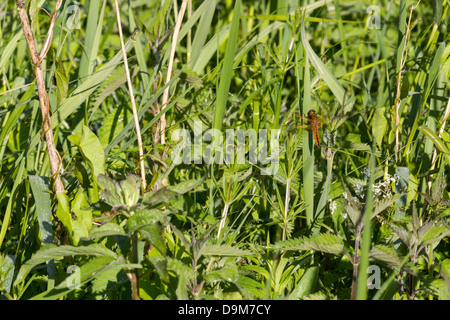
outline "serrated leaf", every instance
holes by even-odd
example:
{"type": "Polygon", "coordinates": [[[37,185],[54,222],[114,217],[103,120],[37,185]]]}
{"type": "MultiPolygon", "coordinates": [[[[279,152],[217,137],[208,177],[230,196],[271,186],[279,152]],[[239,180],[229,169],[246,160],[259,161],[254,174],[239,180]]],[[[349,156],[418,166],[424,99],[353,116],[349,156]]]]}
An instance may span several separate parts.
{"type": "Polygon", "coordinates": [[[143,196],[143,203],[148,204],[154,206],[161,204],[167,203],[179,196],[179,194],[166,188],[163,188],[156,191],[152,191],[147,193],[143,196]]]}
{"type": "Polygon", "coordinates": [[[203,255],[224,256],[234,256],[238,257],[243,256],[253,255],[254,253],[250,251],[227,245],[206,245],[203,251],[203,255]]]}
{"type": "Polygon", "coordinates": [[[440,242],[440,240],[449,234],[450,234],[450,232],[449,228],[443,225],[438,225],[429,229],[423,237],[420,243],[424,246],[429,245],[433,245],[433,246],[440,242]]]}
{"type": "Polygon", "coordinates": [[[172,186],[170,186],[167,188],[171,191],[173,191],[179,194],[183,194],[193,189],[199,185],[205,180],[203,179],[192,179],[177,184],[172,186]]]}
{"type": "Polygon", "coordinates": [[[411,247],[417,239],[416,239],[415,235],[402,227],[392,224],[388,226],[399,236],[399,237],[408,248],[412,248],[411,247]]]}
{"type": "Polygon", "coordinates": [[[371,248],[370,254],[369,252],[370,257],[381,261],[386,263],[392,267],[398,267],[401,263],[401,259],[397,254],[397,252],[393,249],[389,247],[381,245],[376,245],[371,248]]]}
{"type": "Polygon", "coordinates": [[[405,194],[397,194],[389,198],[384,199],[378,202],[375,208],[373,209],[372,216],[373,217],[377,215],[382,212],[395,203],[398,199],[404,195],[405,194]]]}
{"type": "Polygon", "coordinates": [[[277,250],[310,250],[324,252],[333,254],[337,254],[344,253],[345,251],[344,243],[342,238],[336,235],[330,234],[320,234],[309,238],[300,238],[277,242],[274,247],[277,250]]]}

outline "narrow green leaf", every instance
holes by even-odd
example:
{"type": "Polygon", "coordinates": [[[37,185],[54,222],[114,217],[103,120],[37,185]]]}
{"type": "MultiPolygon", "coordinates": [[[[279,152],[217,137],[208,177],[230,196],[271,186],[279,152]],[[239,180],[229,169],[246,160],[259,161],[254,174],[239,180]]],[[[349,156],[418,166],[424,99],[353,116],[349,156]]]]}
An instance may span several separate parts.
{"type": "Polygon", "coordinates": [[[222,66],[217,94],[213,127],[215,129],[221,130],[226,106],[228,99],[230,85],[233,72],[234,57],[238,44],[238,36],[241,11],[241,0],[237,0],[234,8],[229,37],[227,43],[223,65],[222,66]]]}
{"type": "MultiPolygon", "coordinates": [[[[316,70],[328,86],[335,96],[339,104],[343,105],[345,101],[345,91],[341,85],[334,76],[333,74],[325,65],[315,53],[312,48],[307,39],[305,28],[304,21],[302,21],[301,28],[301,37],[303,45],[308,56],[316,70]]],[[[306,87],[305,90],[309,90],[306,87]]]]}
{"type": "Polygon", "coordinates": [[[37,215],[42,242],[44,244],[49,244],[53,243],[52,218],[51,200],[50,193],[50,186],[48,178],[35,175],[30,175],[29,180],[35,201],[36,209],[36,215],[37,215]]]}

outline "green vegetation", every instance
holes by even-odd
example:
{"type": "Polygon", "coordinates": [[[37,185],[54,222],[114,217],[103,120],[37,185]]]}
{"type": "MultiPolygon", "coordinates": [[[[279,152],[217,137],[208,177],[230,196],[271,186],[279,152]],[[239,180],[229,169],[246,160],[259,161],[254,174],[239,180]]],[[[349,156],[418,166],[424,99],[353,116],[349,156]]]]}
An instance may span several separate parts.
{"type": "Polygon", "coordinates": [[[201,1],[91,0],[80,3],[56,0],[4,0],[0,5],[0,292],[1,299],[330,299],[445,300],[450,298],[450,200],[449,193],[450,135],[446,125],[450,111],[450,73],[449,0],[312,1],[276,0],[201,1]],[[303,118],[314,108],[319,117],[320,149],[303,118]]]}

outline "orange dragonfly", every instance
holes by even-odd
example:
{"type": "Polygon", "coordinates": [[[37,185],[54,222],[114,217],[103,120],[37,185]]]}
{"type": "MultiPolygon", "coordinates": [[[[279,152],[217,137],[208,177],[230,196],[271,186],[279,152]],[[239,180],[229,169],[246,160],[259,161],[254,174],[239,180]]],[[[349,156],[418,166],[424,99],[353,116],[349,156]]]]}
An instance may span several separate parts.
{"type": "Polygon", "coordinates": [[[322,114],[323,115],[319,117],[316,110],[314,109],[310,109],[312,110],[309,110],[306,118],[298,115],[294,115],[294,119],[296,117],[303,119],[309,124],[305,125],[298,125],[295,127],[302,128],[306,128],[311,130],[313,135],[314,140],[316,145],[319,149],[322,149],[319,131],[319,127],[325,123],[322,119],[326,113],[322,114]]]}
{"type": "Polygon", "coordinates": [[[331,122],[330,130],[333,131],[337,129],[350,115],[348,113],[355,101],[354,96],[340,105],[336,103],[329,109],[324,106],[320,101],[320,97],[316,99],[322,110],[325,110],[319,118],[316,110],[314,109],[309,110],[306,118],[294,113],[294,123],[299,123],[295,119],[297,117],[306,121],[307,125],[296,125],[297,128],[302,128],[311,129],[315,143],[318,148],[325,152],[320,140],[319,127],[329,122],[331,122]],[[326,121],[322,120],[324,116],[329,113],[330,114],[335,114],[335,116],[327,117],[326,121]]]}

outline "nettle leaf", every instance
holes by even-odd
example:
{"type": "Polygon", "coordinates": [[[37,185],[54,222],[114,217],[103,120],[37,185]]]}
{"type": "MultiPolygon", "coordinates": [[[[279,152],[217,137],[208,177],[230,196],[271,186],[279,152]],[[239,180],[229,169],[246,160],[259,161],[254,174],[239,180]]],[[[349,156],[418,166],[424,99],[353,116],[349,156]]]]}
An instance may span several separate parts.
{"type": "Polygon", "coordinates": [[[189,191],[190,191],[200,185],[205,179],[192,179],[177,184],[173,186],[169,186],[168,189],[171,191],[173,191],[179,194],[183,194],[189,191]]]}
{"type": "Polygon", "coordinates": [[[405,194],[397,194],[393,196],[382,200],[378,202],[376,206],[373,211],[372,216],[373,217],[379,214],[394,204],[398,199],[404,195],[405,194]]]}
{"type": "Polygon", "coordinates": [[[392,248],[386,246],[380,245],[376,245],[371,248],[370,254],[369,252],[370,257],[381,261],[386,263],[392,267],[398,267],[401,263],[401,259],[397,254],[397,252],[392,248]]]}
{"type": "Polygon", "coordinates": [[[390,224],[389,226],[399,237],[405,245],[409,248],[411,248],[415,241],[417,241],[417,240],[414,234],[411,232],[400,226],[394,225],[395,224],[390,224]]]}
{"type": "Polygon", "coordinates": [[[421,245],[425,246],[428,245],[432,245],[434,246],[438,244],[442,238],[443,238],[449,234],[450,234],[450,232],[449,228],[443,225],[438,225],[429,229],[423,237],[421,241],[421,245]]]}
{"type": "Polygon", "coordinates": [[[324,252],[334,254],[338,254],[345,253],[345,249],[344,242],[342,238],[336,235],[330,234],[320,234],[309,238],[300,238],[294,239],[278,242],[275,244],[274,249],[279,250],[310,250],[324,252]]]}
{"type": "Polygon", "coordinates": [[[203,250],[203,255],[224,256],[233,256],[237,257],[253,255],[254,253],[251,251],[246,250],[231,246],[227,245],[206,245],[203,250]]]}
{"type": "Polygon", "coordinates": [[[149,205],[154,206],[161,204],[167,203],[179,196],[177,192],[170,190],[167,188],[163,188],[156,191],[152,191],[147,193],[143,196],[143,198],[142,202],[149,205]]]}

